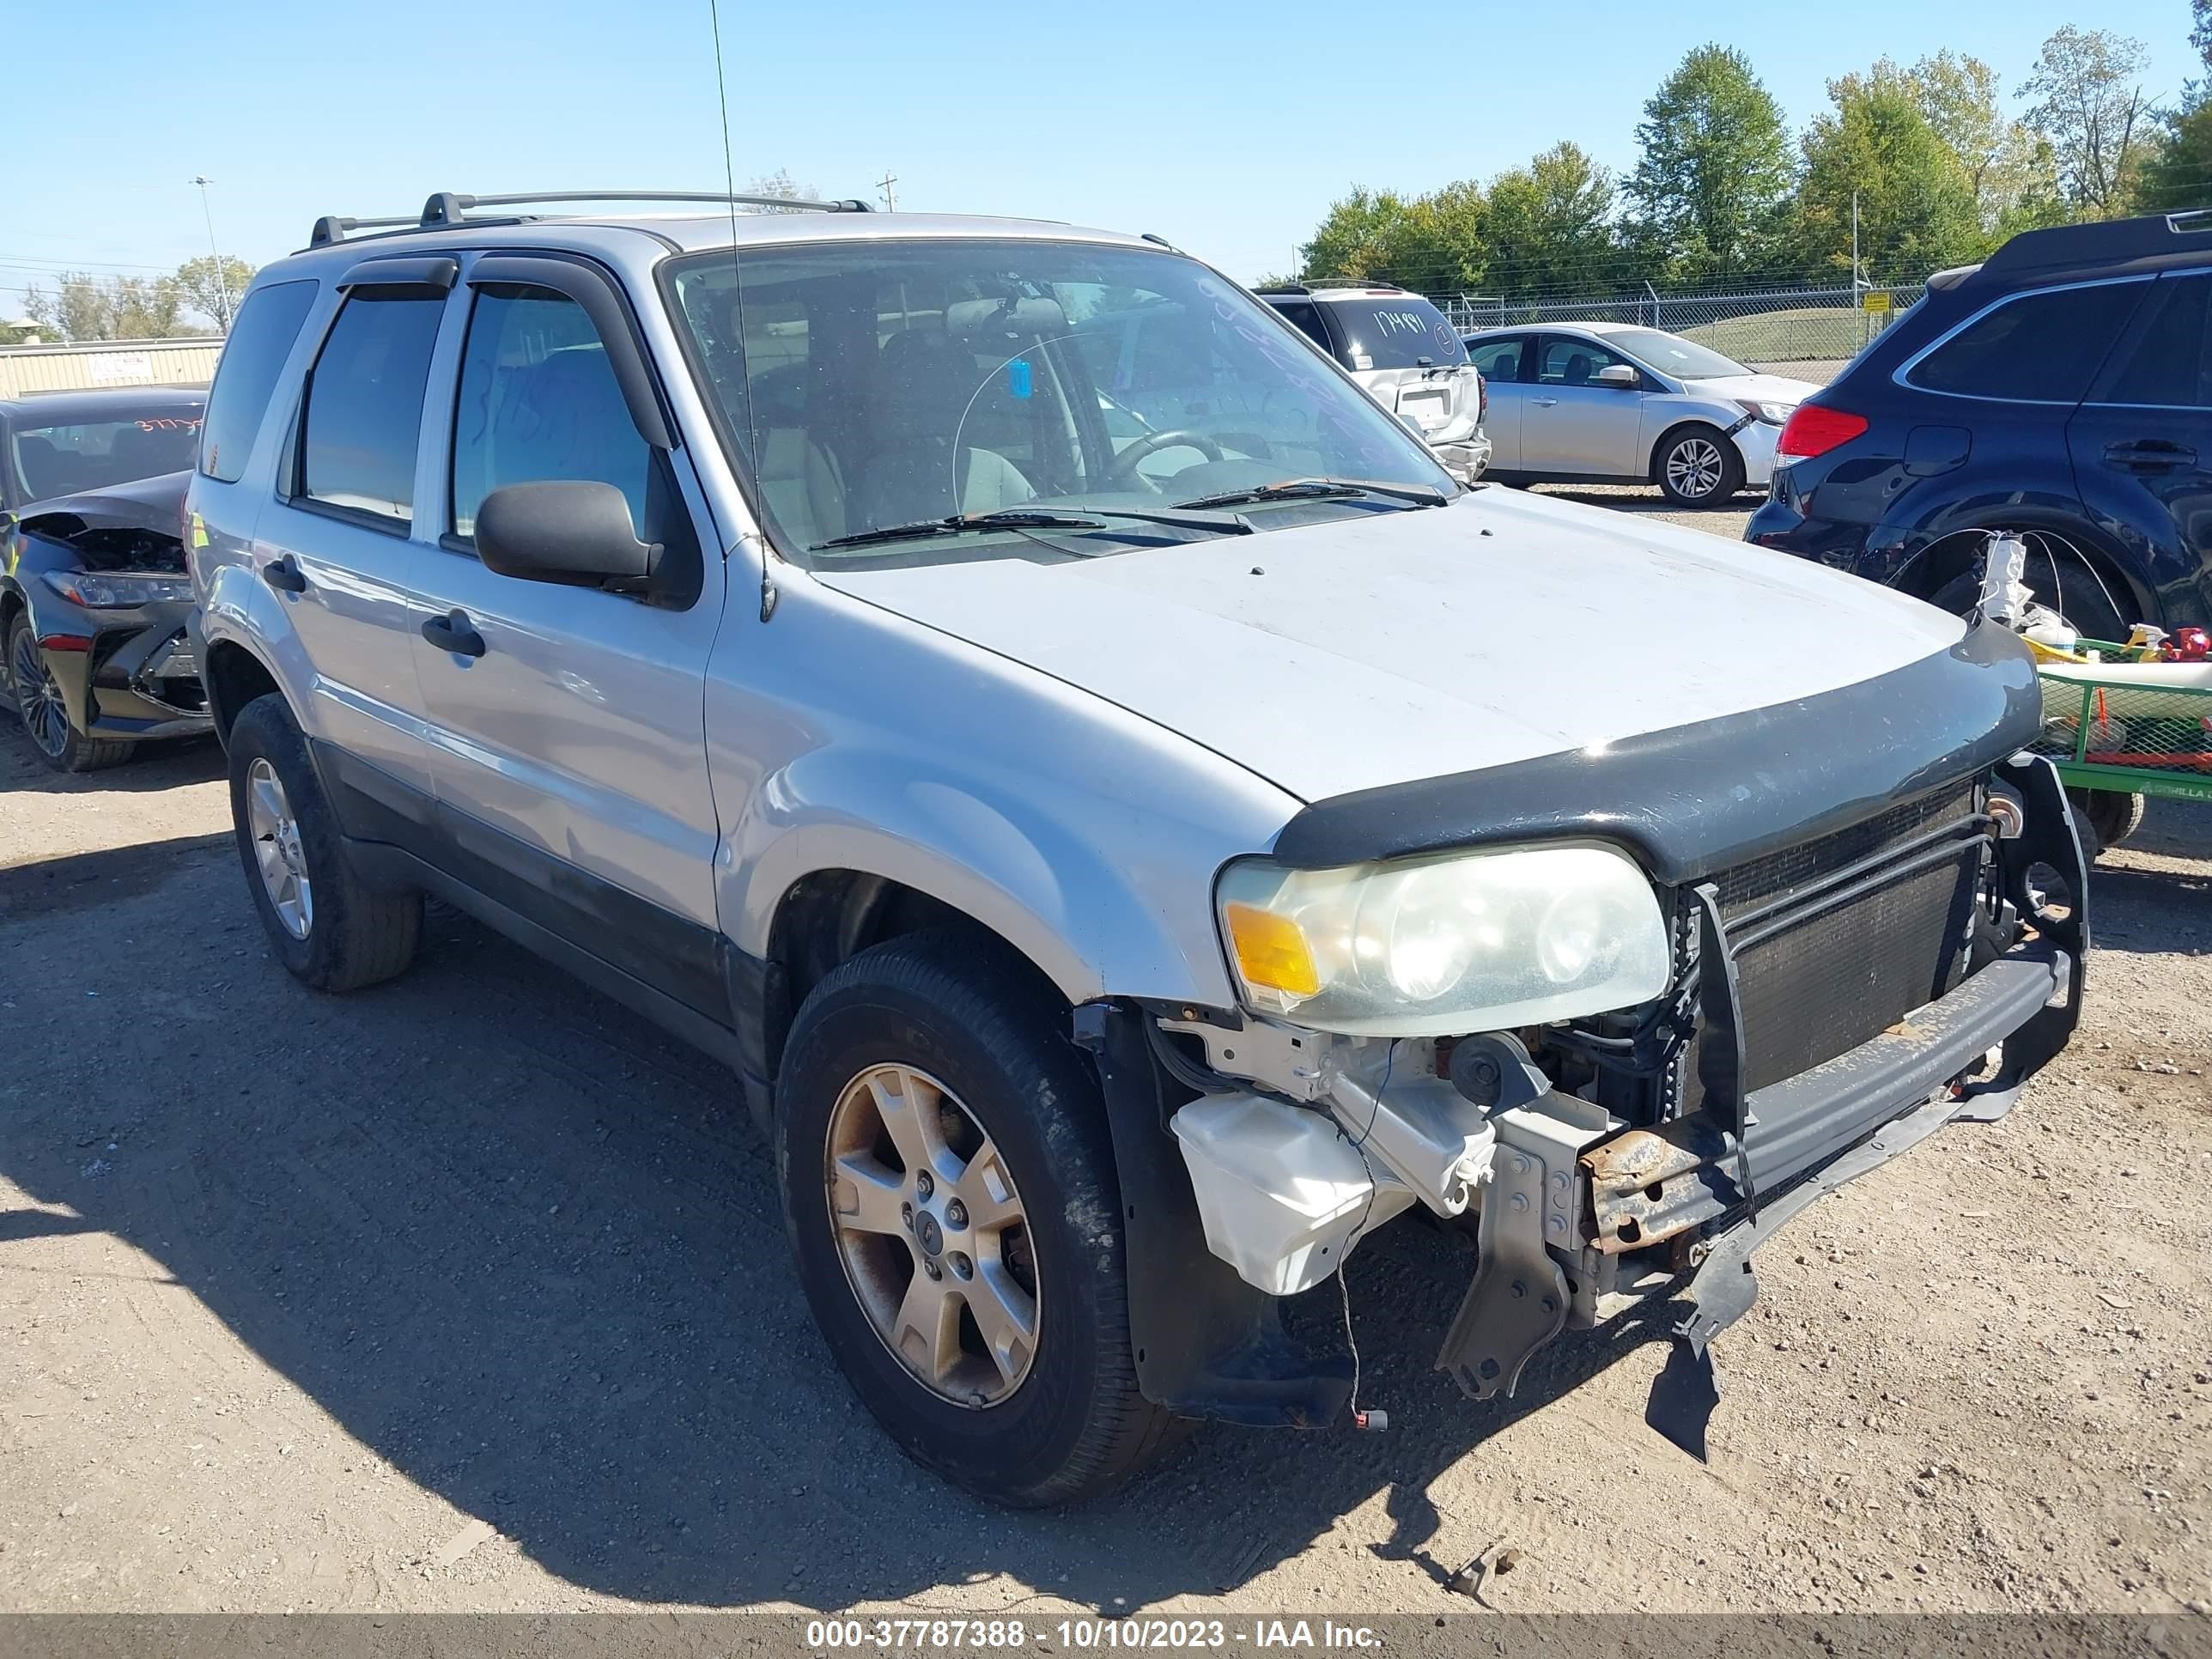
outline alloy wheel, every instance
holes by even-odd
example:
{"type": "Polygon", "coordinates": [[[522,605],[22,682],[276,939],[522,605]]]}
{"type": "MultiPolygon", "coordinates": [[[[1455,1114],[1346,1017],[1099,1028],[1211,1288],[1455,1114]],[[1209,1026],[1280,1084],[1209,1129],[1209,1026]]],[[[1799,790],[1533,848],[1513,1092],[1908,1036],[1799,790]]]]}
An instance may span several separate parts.
{"type": "Polygon", "coordinates": [[[60,758],[67,746],[70,732],[68,714],[60,687],[47,667],[33,629],[27,627],[17,629],[10,677],[20,716],[33,741],[49,757],[60,758]]]}
{"type": "Polygon", "coordinates": [[[267,758],[255,758],[247,774],[248,824],[262,882],[278,921],[295,939],[307,939],[313,921],[313,889],[298,825],[280,778],[267,758]]]}
{"type": "Polygon", "coordinates": [[[887,1064],[872,1067],[847,1084],[830,1116],[825,1149],[830,1219],[848,1281],[878,1337],[914,1378],[942,1400],[972,1409],[996,1406],[1010,1397],[1027,1378],[1036,1351],[1039,1313],[1036,1266],[1022,1201],[996,1145],[947,1086],[913,1067],[887,1064]]]}
{"type": "Polygon", "coordinates": [[[1717,446],[1708,439],[1693,436],[1681,441],[1668,453],[1665,465],[1667,479],[1678,494],[1687,499],[1702,499],[1711,495],[1719,486],[1723,469],[1723,459],[1717,446]]]}

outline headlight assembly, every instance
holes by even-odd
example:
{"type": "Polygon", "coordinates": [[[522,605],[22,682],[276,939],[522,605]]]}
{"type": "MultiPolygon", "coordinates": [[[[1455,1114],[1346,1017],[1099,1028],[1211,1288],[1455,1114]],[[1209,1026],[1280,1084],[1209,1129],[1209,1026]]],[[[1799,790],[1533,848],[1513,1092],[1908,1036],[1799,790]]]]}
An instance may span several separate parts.
{"type": "Polygon", "coordinates": [[[1784,425],[1793,410],[1794,405],[1771,400],[1738,400],[1737,406],[1755,419],[1768,424],[1778,426],[1784,425]]]}
{"type": "Polygon", "coordinates": [[[191,599],[192,590],[189,576],[152,574],[89,572],[82,570],[51,570],[44,573],[44,580],[57,593],[79,605],[89,609],[127,608],[162,602],[191,599]]]}
{"type": "Polygon", "coordinates": [[[1571,842],[1480,851],[1322,870],[1291,870],[1260,857],[1230,864],[1218,882],[1217,905],[1222,936],[1247,1006],[1315,1029],[1352,1035],[1434,1036],[1509,1028],[1628,1007],[1661,994],[1671,977],[1671,956],[1666,927],[1649,879],[1626,854],[1601,843],[1571,842]]]}

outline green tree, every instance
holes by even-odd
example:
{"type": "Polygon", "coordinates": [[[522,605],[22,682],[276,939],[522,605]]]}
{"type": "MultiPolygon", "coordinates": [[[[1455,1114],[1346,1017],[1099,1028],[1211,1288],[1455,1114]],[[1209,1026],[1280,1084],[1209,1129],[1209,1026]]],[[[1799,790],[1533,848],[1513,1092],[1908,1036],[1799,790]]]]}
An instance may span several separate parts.
{"type": "Polygon", "coordinates": [[[212,321],[219,332],[227,334],[239,301],[254,274],[255,266],[233,256],[209,256],[186,261],[178,268],[172,279],[180,292],[185,306],[212,321]]]}
{"type": "Polygon", "coordinates": [[[1711,44],[1692,50],[1649,100],[1636,133],[1643,153],[1625,188],[1636,221],[1638,241],[1667,257],[1670,275],[1686,279],[1754,272],[1772,259],[1795,176],[1780,106],[1758,80],[1746,55],[1734,49],[1711,44]]]}
{"type": "Polygon", "coordinates": [[[2102,30],[2083,30],[2068,24],[2044,42],[2035,70],[2022,85],[2021,96],[2036,100],[2022,118],[2051,144],[2065,198],[2085,216],[2104,216],[2119,210],[2128,201],[2148,142],[2154,137],[2154,111],[2138,78],[2148,59],[2142,42],[2102,30]]]}
{"type": "Polygon", "coordinates": [[[1334,204],[1303,252],[1303,274],[1317,278],[1346,278],[1399,284],[1424,292],[1461,292],[1479,286],[1486,263],[1482,227],[1485,205],[1480,185],[1461,181],[1425,196],[1407,198],[1393,191],[1356,187],[1334,204]]]}
{"type": "Polygon", "coordinates": [[[1812,123],[1802,140],[1805,169],[1798,200],[1799,239],[1806,252],[1844,271],[1851,271],[1854,198],[1857,206],[1858,274],[1877,280],[1917,279],[1934,269],[1976,260],[1988,251],[1989,238],[1967,168],[1923,112],[1911,81],[1891,65],[1879,65],[1873,76],[1849,77],[1830,83],[1832,110],[1812,123]]]}
{"type": "Polygon", "coordinates": [[[1509,297],[1568,288],[1607,286],[1614,281],[1618,252],[1613,224],[1617,191],[1612,173],[1571,142],[1563,142],[1534,157],[1527,167],[1503,172],[1488,186],[1481,228],[1488,252],[1483,286],[1509,297]]]}
{"type": "Polygon", "coordinates": [[[39,326],[68,342],[172,337],[190,331],[181,323],[185,298],[173,278],[96,277],[84,272],[64,272],[52,292],[36,289],[27,296],[26,313],[39,326]]]}
{"type": "Polygon", "coordinates": [[[2167,212],[2212,207],[2212,99],[2172,118],[2165,142],[2141,170],[2131,206],[2137,212],[2167,212]]]}

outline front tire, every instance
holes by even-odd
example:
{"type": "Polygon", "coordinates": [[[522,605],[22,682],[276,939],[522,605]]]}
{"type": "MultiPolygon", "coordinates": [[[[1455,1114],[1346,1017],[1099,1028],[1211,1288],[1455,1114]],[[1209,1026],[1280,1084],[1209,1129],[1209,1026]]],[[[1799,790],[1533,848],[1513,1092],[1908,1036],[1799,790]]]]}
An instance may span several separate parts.
{"type": "Polygon", "coordinates": [[[58,772],[82,774],[121,763],[133,757],[137,745],[131,741],[94,738],[79,731],[70,720],[60,687],[48,669],[27,611],[11,619],[4,643],[6,672],[9,692],[27,734],[43,763],[58,772]]]}
{"type": "Polygon", "coordinates": [[[238,714],[227,739],[234,830],[249,890],[276,957],[294,976],[318,991],[354,990],[394,976],[412,963],[418,944],[423,904],[419,892],[380,893],[362,885],[345,857],[343,841],[308,756],[306,743],[282,696],[270,693],[252,700],[238,714]]]}
{"type": "Polygon", "coordinates": [[[972,937],[942,931],[908,935],[863,952],[825,975],[801,1007],[783,1055],[777,1091],[776,1150],[787,1220],[803,1287],[830,1351],[861,1401],[897,1444],[916,1461],[976,1495],[1008,1506],[1036,1507],[1083,1499],[1133,1472],[1167,1443],[1176,1420],[1139,1393],[1129,1334],[1124,1237],[1109,1136],[1094,1078],[1065,1034],[1066,1007],[1028,965],[972,937]]]}
{"type": "Polygon", "coordinates": [[[1700,424],[1683,427],[1665,435],[1656,453],[1653,474],[1663,494],[1676,505],[1691,507],[1712,506],[1728,501],[1744,487],[1745,464],[1732,439],[1717,428],[1700,424]]]}

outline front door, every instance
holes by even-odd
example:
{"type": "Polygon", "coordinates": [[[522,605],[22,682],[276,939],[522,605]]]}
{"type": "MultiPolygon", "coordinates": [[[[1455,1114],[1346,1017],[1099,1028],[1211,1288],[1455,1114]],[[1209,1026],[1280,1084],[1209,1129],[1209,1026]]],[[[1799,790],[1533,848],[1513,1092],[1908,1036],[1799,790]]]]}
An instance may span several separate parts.
{"type": "Polygon", "coordinates": [[[1639,386],[1606,386],[1596,380],[1601,371],[1613,365],[1636,366],[1587,337],[1547,334],[1537,341],[1535,375],[1526,403],[1522,433],[1522,467],[1527,471],[1613,478],[1643,478],[1647,471],[1648,457],[1643,453],[1643,393],[1639,386]]]}
{"type": "Polygon", "coordinates": [[[720,830],[705,765],[703,669],[721,614],[720,549],[698,537],[687,463],[646,442],[627,407],[608,349],[584,307],[568,294],[519,282],[475,283],[441,450],[450,460],[441,562],[428,593],[445,627],[415,641],[447,854],[457,876],[638,981],[704,1013],[728,1008],[719,984],[713,870],[720,830]],[[662,607],[615,591],[501,576],[478,562],[472,538],[476,513],[487,495],[507,484],[544,480],[593,480],[623,490],[639,536],[700,563],[702,591],[684,608],[662,607]]]}
{"type": "MultiPolygon", "coordinates": [[[[2135,542],[2161,615],[2171,623],[2212,621],[2212,272],[2164,276],[2068,424],[2067,441],[2077,484],[2092,517],[2135,542]]],[[[2114,595],[2124,611],[2128,596],[2114,595]]]]}

